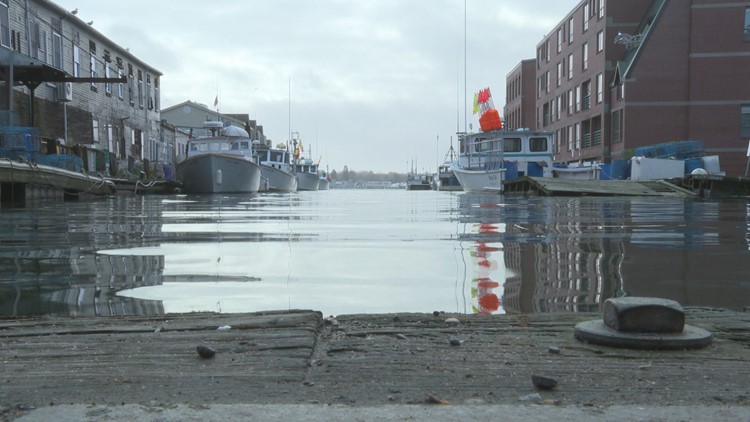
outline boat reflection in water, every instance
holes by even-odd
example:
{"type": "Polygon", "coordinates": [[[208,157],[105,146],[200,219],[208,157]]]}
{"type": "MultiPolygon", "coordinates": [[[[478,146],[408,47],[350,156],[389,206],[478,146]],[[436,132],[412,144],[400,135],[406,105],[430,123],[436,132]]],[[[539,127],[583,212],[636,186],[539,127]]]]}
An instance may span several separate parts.
{"type": "MultiPolygon", "coordinates": [[[[482,258],[485,246],[494,244],[501,250],[506,276],[503,280],[487,280],[501,285],[501,312],[516,313],[599,311],[606,298],[622,296],[653,296],[676,300],[686,306],[713,306],[740,309],[747,305],[750,287],[744,280],[750,279],[750,267],[737,265],[738,260],[750,257],[749,247],[736,249],[728,244],[739,239],[733,225],[722,223],[735,217],[737,205],[666,198],[653,199],[639,198],[537,198],[529,199],[491,195],[462,195],[459,220],[485,229],[460,233],[459,239],[473,241],[472,254],[482,258]]],[[[491,261],[480,259],[471,264],[478,279],[491,261]]],[[[478,305],[478,312],[487,311],[478,305]]]]}
{"type": "Polygon", "coordinates": [[[685,306],[714,306],[743,310],[750,296],[750,205],[747,200],[717,201],[664,198],[578,198],[530,197],[426,191],[416,195],[400,190],[331,190],[324,196],[314,192],[183,196],[117,196],[103,200],[64,202],[21,209],[4,209],[0,225],[0,315],[115,315],[190,312],[247,312],[309,308],[328,314],[415,312],[516,313],[597,311],[607,298],[624,295],[661,297],[678,301],[685,306]]]}

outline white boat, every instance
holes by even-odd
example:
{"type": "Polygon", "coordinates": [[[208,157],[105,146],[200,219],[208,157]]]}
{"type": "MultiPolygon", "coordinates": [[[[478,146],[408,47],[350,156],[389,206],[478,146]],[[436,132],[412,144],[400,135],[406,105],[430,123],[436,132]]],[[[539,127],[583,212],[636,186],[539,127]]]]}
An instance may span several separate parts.
{"type": "Polygon", "coordinates": [[[431,190],[433,187],[434,179],[434,175],[425,173],[424,174],[412,173],[407,174],[406,190],[431,190]]]}
{"type": "Polygon", "coordinates": [[[321,172],[321,176],[319,178],[319,186],[318,190],[329,190],[330,188],[330,182],[331,182],[330,178],[327,174],[327,172],[321,172]]]}
{"type": "Polygon", "coordinates": [[[317,165],[311,159],[303,158],[299,158],[294,161],[294,170],[297,180],[297,191],[315,191],[319,190],[320,181],[320,177],[317,170],[317,165]]]}
{"type": "Polygon", "coordinates": [[[452,166],[456,159],[455,149],[454,150],[452,143],[444,159],[444,162],[438,167],[438,171],[433,182],[435,190],[446,191],[461,191],[463,189],[452,169],[452,166]]]}
{"type": "Polygon", "coordinates": [[[601,168],[596,164],[588,164],[590,165],[582,166],[554,167],[552,170],[553,177],[561,179],[586,180],[599,180],[600,178],[601,168]]]}
{"type": "Polygon", "coordinates": [[[294,173],[294,169],[290,161],[290,154],[282,143],[275,148],[256,140],[253,144],[260,161],[263,179],[267,180],[268,187],[268,191],[275,192],[295,192],[297,189],[297,179],[294,173]]]}
{"type": "Polygon", "coordinates": [[[246,131],[240,128],[232,126],[224,128],[222,122],[205,122],[204,127],[212,131],[212,136],[201,138],[190,139],[187,144],[187,158],[176,165],[176,173],[186,193],[254,193],[259,191],[261,178],[261,167],[253,153],[252,143],[246,131]]]}
{"type": "Polygon", "coordinates": [[[459,159],[452,164],[451,168],[465,192],[502,192],[504,181],[514,179],[519,176],[551,177],[552,161],[552,134],[547,132],[535,132],[524,130],[515,131],[494,130],[490,131],[468,134],[461,134],[459,138],[459,159]]]}

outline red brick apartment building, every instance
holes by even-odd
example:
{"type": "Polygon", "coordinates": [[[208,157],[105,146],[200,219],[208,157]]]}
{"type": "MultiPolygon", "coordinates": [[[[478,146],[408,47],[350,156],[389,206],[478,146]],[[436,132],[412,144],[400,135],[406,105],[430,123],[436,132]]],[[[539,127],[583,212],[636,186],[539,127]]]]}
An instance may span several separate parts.
{"type": "Polygon", "coordinates": [[[537,46],[537,55],[532,68],[524,60],[507,77],[507,103],[504,113],[508,128],[528,127],[555,133],[555,162],[609,162],[613,159],[628,159],[636,147],[680,140],[703,140],[707,155],[719,155],[722,168],[729,176],[744,174],[750,131],[750,1],[714,0],[582,0],[537,46]],[[527,82],[533,77],[535,82],[532,89],[527,82]]]}

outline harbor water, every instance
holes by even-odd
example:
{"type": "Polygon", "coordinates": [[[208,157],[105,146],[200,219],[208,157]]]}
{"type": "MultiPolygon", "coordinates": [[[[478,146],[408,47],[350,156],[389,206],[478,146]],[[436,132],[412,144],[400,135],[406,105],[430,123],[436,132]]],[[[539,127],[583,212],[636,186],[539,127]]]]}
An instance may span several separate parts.
{"type": "Polygon", "coordinates": [[[750,201],[742,199],[720,201],[666,198],[529,197],[404,190],[334,190],[285,194],[181,196],[123,196],[67,202],[57,200],[30,202],[23,208],[0,208],[0,314],[7,316],[72,315],[146,315],[193,312],[229,313],[295,309],[320,310],[324,315],[420,312],[497,313],[579,312],[600,310],[602,302],[612,296],[652,296],[673,299],[684,305],[746,309],[750,304],[750,201]]]}

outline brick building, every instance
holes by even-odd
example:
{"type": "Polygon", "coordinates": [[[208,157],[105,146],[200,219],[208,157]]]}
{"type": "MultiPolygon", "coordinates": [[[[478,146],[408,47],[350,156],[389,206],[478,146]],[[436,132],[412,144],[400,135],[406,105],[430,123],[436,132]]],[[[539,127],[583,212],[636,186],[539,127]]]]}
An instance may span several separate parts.
{"type": "Polygon", "coordinates": [[[76,16],[77,11],[68,11],[47,0],[0,0],[0,74],[3,84],[0,88],[0,126],[32,126],[38,130],[42,152],[69,152],[75,149],[87,165],[89,171],[109,171],[114,174],[116,169],[134,171],[138,163],[169,163],[173,154],[171,146],[162,142],[160,118],[160,78],[162,74],[96,30],[92,22],[86,23],[76,16]]]}
{"type": "MultiPolygon", "coordinates": [[[[708,155],[719,155],[722,168],[729,175],[740,175],[744,172],[750,129],[750,1],[690,0],[583,0],[538,44],[535,70],[535,129],[553,132],[555,136],[555,161],[560,162],[608,162],[613,159],[629,158],[636,147],[674,141],[703,140],[708,155]]],[[[517,106],[505,110],[506,119],[513,123],[512,112],[517,106]]],[[[518,76],[512,72],[508,78],[509,86],[518,76]]]]}

